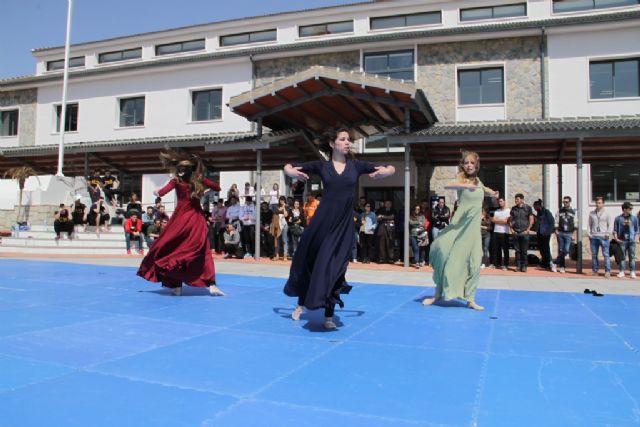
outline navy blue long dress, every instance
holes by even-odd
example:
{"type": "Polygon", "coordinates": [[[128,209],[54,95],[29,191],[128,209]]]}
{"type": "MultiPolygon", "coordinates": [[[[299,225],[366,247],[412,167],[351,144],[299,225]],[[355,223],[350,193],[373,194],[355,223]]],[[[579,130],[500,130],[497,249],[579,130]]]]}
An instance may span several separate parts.
{"type": "Polygon", "coordinates": [[[363,161],[347,159],[345,168],[341,174],[336,171],[332,161],[314,161],[293,165],[301,168],[307,174],[316,174],[320,176],[324,187],[321,201],[309,225],[305,228],[292,261],[289,278],[284,288],[284,293],[289,296],[296,296],[304,300],[304,306],[309,310],[336,305],[344,306],[339,293],[348,293],[350,287],[346,284],[345,277],[355,236],[353,218],[355,196],[359,175],[373,173],[376,165],[363,161]]]}

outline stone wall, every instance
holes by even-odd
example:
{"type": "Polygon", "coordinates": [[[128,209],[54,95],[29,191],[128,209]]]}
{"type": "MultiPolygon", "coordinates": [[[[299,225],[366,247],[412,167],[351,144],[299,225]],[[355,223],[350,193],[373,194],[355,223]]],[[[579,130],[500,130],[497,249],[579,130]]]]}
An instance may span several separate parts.
{"type": "Polygon", "coordinates": [[[360,68],[360,51],[354,51],[309,55],[263,60],[256,62],[256,87],[267,84],[279,79],[307,69],[313,66],[319,65],[331,67],[338,67],[343,70],[354,70],[358,71],[360,68]]]}
{"type": "Polygon", "coordinates": [[[36,108],[37,96],[37,89],[28,89],[26,90],[20,90],[4,92],[0,92],[0,108],[15,107],[19,107],[18,136],[18,142],[20,146],[35,146],[36,108]]]}
{"type": "Polygon", "coordinates": [[[540,37],[521,37],[461,42],[419,45],[417,61],[418,69],[418,81],[440,121],[454,121],[456,117],[456,65],[504,64],[505,74],[505,102],[508,119],[528,119],[541,117],[540,37]]]}
{"type": "MultiPolygon", "coordinates": [[[[54,220],[53,214],[59,207],[55,205],[31,205],[29,206],[23,206],[21,215],[20,216],[20,221],[26,221],[33,225],[44,225],[46,220],[46,225],[52,225],[54,220]]],[[[18,211],[18,205],[13,210],[9,209],[0,210],[0,230],[10,229],[16,222],[18,211]]]]}
{"type": "Polygon", "coordinates": [[[532,206],[534,201],[543,197],[543,187],[542,182],[543,178],[542,169],[542,165],[516,165],[506,167],[506,201],[508,205],[513,205],[515,194],[522,193],[525,199],[525,203],[532,206]]]}

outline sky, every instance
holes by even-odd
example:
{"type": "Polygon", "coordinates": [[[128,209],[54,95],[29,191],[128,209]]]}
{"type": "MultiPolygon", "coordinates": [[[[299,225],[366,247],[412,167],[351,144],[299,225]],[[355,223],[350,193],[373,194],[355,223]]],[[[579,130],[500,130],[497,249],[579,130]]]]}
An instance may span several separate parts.
{"type": "MultiPolygon", "coordinates": [[[[237,18],[343,4],[357,3],[363,0],[160,0],[74,0],[71,34],[71,44],[205,23],[237,18]]],[[[35,74],[35,62],[30,49],[65,45],[67,0],[1,0],[0,19],[0,79],[35,74]]]]}

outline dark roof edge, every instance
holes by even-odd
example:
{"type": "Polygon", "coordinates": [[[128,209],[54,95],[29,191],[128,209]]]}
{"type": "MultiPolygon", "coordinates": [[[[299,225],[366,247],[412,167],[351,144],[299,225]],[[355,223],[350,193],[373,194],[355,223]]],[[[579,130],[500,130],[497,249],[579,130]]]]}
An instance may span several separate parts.
{"type": "MultiPolygon", "coordinates": [[[[283,52],[290,52],[335,46],[346,46],[363,43],[396,40],[401,40],[472,34],[480,34],[499,31],[512,31],[525,30],[605,23],[616,21],[640,19],[640,10],[635,10],[601,15],[577,16],[529,21],[525,21],[449,28],[391,33],[323,40],[271,46],[264,46],[224,52],[215,52],[199,55],[171,58],[161,60],[141,62],[114,67],[71,72],[68,77],[75,78],[121,72],[137,69],[169,66],[181,63],[199,62],[213,60],[283,52]]],[[[0,89],[27,83],[31,83],[53,81],[62,79],[62,73],[57,73],[53,75],[31,76],[0,80],[0,89]]]]}

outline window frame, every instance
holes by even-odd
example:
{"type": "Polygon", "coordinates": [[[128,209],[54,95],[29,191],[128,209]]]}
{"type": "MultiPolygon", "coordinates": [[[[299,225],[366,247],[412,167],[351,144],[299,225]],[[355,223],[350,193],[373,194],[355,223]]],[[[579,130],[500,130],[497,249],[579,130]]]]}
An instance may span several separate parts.
{"type": "Polygon", "coordinates": [[[561,3],[561,0],[552,0],[551,10],[552,8],[552,14],[563,14],[578,13],[587,11],[602,10],[617,8],[634,7],[632,6],[640,5],[640,0],[634,0],[637,2],[634,4],[629,4],[613,6],[602,6],[598,7],[597,2],[600,0],[590,0],[593,6],[589,7],[577,8],[576,9],[566,10],[557,11],[555,7],[557,3],[561,3]]]}
{"type": "MultiPolygon", "coordinates": [[[[60,71],[64,69],[64,57],[63,59],[48,61],[46,63],[46,71],[51,72],[60,71]],[[59,66],[56,64],[60,64],[59,66]]],[[[86,66],[86,56],[78,56],[76,57],[69,57],[69,69],[74,68],[80,68],[86,66]],[[78,62],[77,61],[81,59],[82,60],[82,64],[74,64],[74,61],[78,62]]]]}
{"type": "Polygon", "coordinates": [[[352,34],[354,31],[354,21],[352,18],[351,20],[339,21],[334,21],[330,22],[298,26],[298,38],[304,38],[335,35],[344,34],[352,34]],[[351,26],[351,29],[347,31],[331,32],[327,26],[338,24],[345,24],[350,22],[351,26]],[[322,33],[307,35],[302,35],[302,30],[306,28],[317,27],[323,27],[323,25],[326,29],[326,31],[322,33]]]}
{"type": "MultiPolygon", "coordinates": [[[[385,77],[389,77],[395,80],[400,80],[416,82],[417,77],[416,68],[416,58],[417,56],[415,47],[410,48],[394,50],[362,52],[362,69],[365,74],[376,75],[385,77]],[[391,54],[406,53],[410,52],[412,56],[412,63],[411,67],[412,79],[401,79],[389,76],[390,73],[404,72],[409,70],[409,68],[402,69],[401,68],[383,71],[367,71],[365,67],[367,56],[386,55],[388,59],[391,54]]],[[[387,58],[387,63],[389,62],[387,58]]]]}
{"type": "Polygon", "coordinates": [[[590,165],[589,177],[590,193],[590,201],[594,202],[596,197],[601,196],[605,198],[605,202],[616,203],[621,203],[627,201],[636,202],[640,202],[640,167],[632,162],[624,162],[613,164],[601,163],[595,163],[590,165]],[[632,176],[636,179],[636,184],[635,186],[639,197],[630,199],[620,198],[618,194],[619,187],[618,176],[618,171],[623,168],[629,167],[630,166],[636,166],[635,174],[631,175],[622,173],[625,177],[632,176]],[[594,172],[602,172],[593,170],[599,167],[605,167],[612,168],[612,182],[607,184],[611,186],[613,194],[611,199],[607,198],[606,194],[596,193],[594,190],[594,172]]]}
{"type": "Polygon", "coordinates": [[[491,20],[509,19],[526,18],[528,17],[528,6],[526,2],[517,3],[501,5],[485,6],[465,8],[460,8],[458,16],[459,22],[471,22],[491,20]],[[509,7],[513,6],[524,6],[524,14],[522,15],[500,16],[496,17],[495,14],[496,9],[500,9],[509,7]],[[489,17],[481,18],[463,19],[463,12],[467,11],[478,10],[482,10],[487,9],[491,11],[491,16],[489,17]]]}
{"type": "Polygon", "coordinates": [[[189,90],[189,104],[190,106],[189,123],[195,123],[193,124],[212,122],[221,121],[222,119],[224,102],[223,101],[223,87],[206,87],[204,88],[195,88],[189,90]],[[198,93],[202,93],[204,92],[219,92],[220,96],[219,117],[210,118],[202,120],[196,120],[194,115],[196,113],[194,96],[198,93]]]}
{"type": "Polygon", "coordinates": [[[429,26],[442,25],[442,10],[427,11],[415,13],[403,14],[391,15],[377,16],[373,16],[369,17],[369,31],[383,31],[391,29],[404,28],[409,28],[429,26]],[[420,15],[438,15],[439,19],[438,22],[419,24],[407,24],[407,18],[416,16],[420,15]],[[374,21],[379,20],[390,19],[392,18],[403,18],[405,22],[403,25],[389,26],[378,28],[374,28],[374,21]]]}
{"type": "Polygon", "coordinates": [[[158,44],[154,46],[154,52],[156,57],[175,55],[186,53],[202,51],[206,50],[206,38],[199,38],[197,39],[185,40],[181,41],[168,43],[158,44]],[[160,53],[159,50],[168,46],[180,46],[179,50],[172,52],[160,53]],[[188,43],[198,42],[202,41],[202,47],[192,48],[185,48],[184,45],[188,43]]]}
{"type": "Polygon", "coordinates": [[[0,109],[0,138],[14,138],[19,136],[20,130],[20,108],[19,107],[15,108],[4,108],[0,109]],[[4,135],[4,115],[14,113],[16,114],[15,123],[15,129],[14,133],[11,133],[11,127],[8,128],[8,133],[4,135]]]}
{"type": "Polygon", "coordinates": [[[129,96],[125,97],[117,98],[117,129],[143,128],[146,124],[146,95],[138,95],[136,96],[129,96]],[[134,125],[123,125],[123,102],[135,100],[140,100],[138,99],[142,99],[143,103],[143,115],[141,124],[135,124],[135,114],[134,117],[134,125]]]}
{"type": "Polygon", "coordinates": [[[142,47],[138,47],[136,48],[126,49],[114,51],[104,52],[98,53],[97,58],[100,65],[104,64],[108,64],[116,62],[129,61],[137,60],[142,58],[142,47]],[[131,52],[133,51],[139,51],[139,56],[128,58],[124,58],[124,54],[127,52],[131,52]],[[120,54],[120,58],[118,59],[103,60],[102,58],[106,55],[112,55],[114,54],[120,54]]]}
{"type": "Polygon", "coordinates": [[[480,107],[491,106],[506,106],[506,68],[504,64],[485,64],[481,65],[457,66],[455,71],[456,73],[456,82],[455,86],[456,98],[456,107],[459,108],[480,107]],[[480,83],[482,83],[482,72],[485,71],[500,69],[502,72],[502,102],[482,102],[482,86],[480,86],[481,94],[480,103],[461,103],[460,74],[464,72],[472,72],[476,71],[480,72],[480,83]]]}
{"type": "Polygon", "coordinates": [[[270,29],[238,33],[221,35],[219,37],[219,46],[222,48],[227,48],[244,45],[250,44],[265,43],[270,43],[278,40],[278,33],[277,28],[272,28],[270,29]],[[256,34],[267,33],[271,33],[272,31],[274,34],[274,38],[266,40],[251,40],[251,36],[256,34]],[[225,44],[225,39],[233,37],[246,36],[247,36],[247,41],[240,42],[228,44],[225,44]]]}
{"type": "Polygon", "coordinates": [[[587,71],[588,77],[587,84],[588,100],[595,102],[603,102],[621,100],[635,100],[640,98],[640,53],[632,56],[610,58],[612,57],[600,58],[589,58],[587,65],[587,71]],[[615,97],[615,63],[620,62],[627,62],[629,61],[634,61],[637,63],[638,71],[638,92],[636,95],[615,97]],[[593,97],[592,92],[592,64],[602,64],[604,63],[613,63],[613,68],[611,77],[612,97],[593,97]]]}
{"type": "MultiPolygon", "coordinates": [[[[69,116],[70,107],[75,107],[75,119],[74,121],[75,125],[75,129],[71,130],[67,130],[66,127],[67,123],[65,123],[65,128],[64,132],[67,133],[78,132],[79,106],[79,102],[68,102],[66,110],[66,121],[72,120],[70,114],[69,116]]],[[[60,122],[62,110],[62,104],[54,104],[54,133],[60,134],[60,122]]],[[[69,123],[70,126],[72,123],[69,123]]]]}

